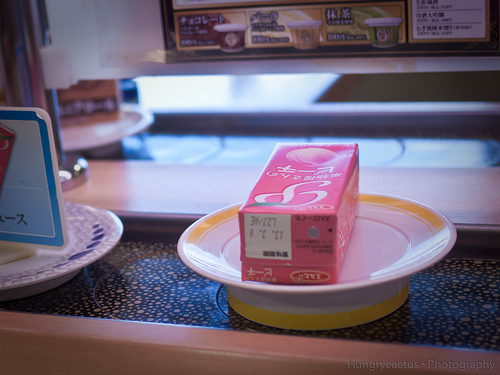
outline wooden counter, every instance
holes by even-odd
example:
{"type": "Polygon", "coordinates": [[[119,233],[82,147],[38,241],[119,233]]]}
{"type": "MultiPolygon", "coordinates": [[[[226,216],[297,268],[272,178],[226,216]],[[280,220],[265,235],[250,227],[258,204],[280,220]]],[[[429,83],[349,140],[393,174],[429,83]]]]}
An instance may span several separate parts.
{"type": "MultiPolygon", "coordinates": [[[[213,211],[242,201],[246,198],[262,170],[262,166],[204,165],[181,165],[163,164],[144,161],[92,161],[89,166],[89,179],[85,184],[64,193],[65,200],[92,205],[108,209],[117,213],[126,212],[141,215],[162,214],[204,215],[213,211]]],[[[481,226],[485,227],[500,226],[500,168],[457,168],[451,169],[433,168],[371,167],[362,167],[360,173],[360,192],[392,195],[414,200],[430,206],[448,216],[456,225],[464,227],[481,226]]]]}
{"type": "Polygon", "coordinates": [[[73,374],[118,374],[122,375],[133,374],[182,374],[247,375],[264,374],[302,375],[308,373],[317,375],[328,374],[363,374],[374,373],[371,367],[388,374],[450,374],[455,373],[494,374],[500,364],[500,352],[488,352],[460,351],[417,346],[370,343],[355,341],[296,337],[246,332],[240,332],[158,324],[54,316],[32,315],[18,313],[0,312],[0,353],[2,374],[73,374]],[[464,371],[449,368],[464,363],[482,364],[483,368],[464,371]],[[492,363],[488,369],[486,363],[492,363]]]}

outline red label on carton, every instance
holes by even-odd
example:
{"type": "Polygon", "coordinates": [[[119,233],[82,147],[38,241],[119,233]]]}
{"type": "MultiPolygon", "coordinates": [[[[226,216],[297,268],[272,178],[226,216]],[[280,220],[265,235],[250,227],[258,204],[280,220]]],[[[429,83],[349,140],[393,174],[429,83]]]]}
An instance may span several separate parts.
{"type": "Polygon", "coordinates": [[[1,126],[0,127],[0,186],[1,188],[3,179],[8,163],[14,139],[14,133],[6,128],[1,126]]]}
{"type": "Polygon", "coordinates": [[[239,218],[241,245],[242,279],[246,280],[290,284],[327,284],[336,283],[356,214],[359,192],[358,146],[354,144],[278,144],[250,195],[239,211],[239,218]]]}

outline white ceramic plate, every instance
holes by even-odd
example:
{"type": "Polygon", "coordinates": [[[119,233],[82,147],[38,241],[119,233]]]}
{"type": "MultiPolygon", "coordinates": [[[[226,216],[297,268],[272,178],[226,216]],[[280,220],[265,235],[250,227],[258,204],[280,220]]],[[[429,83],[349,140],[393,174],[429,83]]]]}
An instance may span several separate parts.
{"type": "Polygon", "coordinates": [[[208,278],[223,284],[249,290],[260,291],[268,293],[327,293],[357,289],[405,278],[412,274],[429,267],[446,255],[453,246],[456,239],[456,230],[452,223],[442,214],[422,204],[401,198],[381,195],[361,194],[355,223],[342,268],[338,283],[330,285],[281,285],[241,281],[240,242],[237,213],[240,205],[235,205],[207,215],[191,225],[183,234],[178,243],[178,252],[184,263],[196,272],[208,278]]]}
{"type": "Polygon", "coordinates": [[[147,111],[135,105],[128,105],[122,104],[120,112],[120,117],[117,121],[113,121],[78,125],[70,125],[63,127],[61,131],[62,139],[62,144],[65,151],[79,151],[97,148],[113,144],[118,142],[128,136],[136,134],[144,130],[152,124],[153,120],[153,116],[147,111]]]}
{"type": "Polygon", "coordinates": [[[120,239],[123,232],[123,225],[118,217],[109,211],[89,206],[66,202],[65,208],[69,240],[68,245],[62,250],[38,250],[35,255],[6,264],[0,265],[0,302],[29,296],[49,290],[58,286],[75,276],[82,268],[99,259],[111,250],[120,239]]]}

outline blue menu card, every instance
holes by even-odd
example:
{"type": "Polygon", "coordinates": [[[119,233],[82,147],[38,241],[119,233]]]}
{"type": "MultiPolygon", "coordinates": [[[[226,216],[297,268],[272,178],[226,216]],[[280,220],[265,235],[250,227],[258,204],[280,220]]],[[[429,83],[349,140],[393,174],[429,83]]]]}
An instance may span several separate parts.
{"type": "Polygon", "coordinates": [[[22,108],[0,107],[0,265],[4,254],[10,262],[18,255],[27,250],[33,251],[37,249],[63,249],[67,243],[67,234],[62,193],[50,117],[45,111],[37,108],[22,108]]]}

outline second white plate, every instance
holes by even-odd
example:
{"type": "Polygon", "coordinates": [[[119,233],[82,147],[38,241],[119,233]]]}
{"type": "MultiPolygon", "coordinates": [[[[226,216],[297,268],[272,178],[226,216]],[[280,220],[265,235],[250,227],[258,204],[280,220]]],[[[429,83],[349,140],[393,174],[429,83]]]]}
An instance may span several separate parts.
{"type": "Polygon", "coordinates": [[[47,291],[60,285],[74,277],[82,268],[97,260],[112,250],[122,236],[123,226],[119,218],[111,212],[100,208],[75,203],[65,202],[65,210],[69,239],[68,245],[63,250],[47,250],[39,249],[36,254],[7,264],[0,265],[0,302],[29,296],[47,291]]]}

